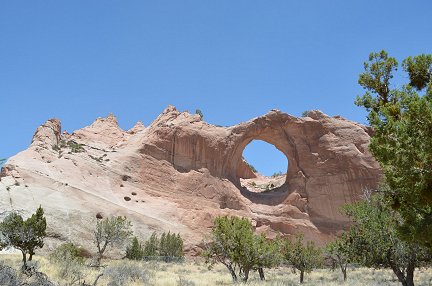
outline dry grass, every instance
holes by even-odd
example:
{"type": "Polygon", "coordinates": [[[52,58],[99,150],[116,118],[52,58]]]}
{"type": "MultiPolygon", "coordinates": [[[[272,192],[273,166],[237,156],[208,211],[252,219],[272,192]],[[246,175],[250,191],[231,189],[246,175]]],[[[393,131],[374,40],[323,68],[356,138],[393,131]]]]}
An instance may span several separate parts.
{"type": "MultiPolygon", "coordinates": [[[[189,286],[224,285],[232,285],[231,277],[223,266],[218,265],[213,270],[208,270],[206,265],[201,261],[189,261],[182,263],[145,262],[119,261],[109,261],[105,260],[106,267],[113,267],[127,264],[144,270],[150,276],[150,282],[145,284],[141,281],[131,281],[126,284],[133,286],[144,285],[189,286]]],[[[352,286],[375,285],[400,285],[390,270],[377,270],[362,268],[353,268],[348,271],[348,279],[346,283],[343,282],[340,272],[326,269],[320,269],[306,275],[304,285],[348,285],[352,286]]],[[[280,267],[275,269],[265,270],[267,281],[260,281],[257,273],[252,273],[250,280],[247,284],[252,286],[265,285],[283,286],[288,285],[299,285],[298,274],[292,273],[291,269],[286,267],[280,267]]],[[[33,259],[39,264],[40,271],[48,275],[52,281],[59,285],[67,285],[67,282],[59,278],[57,266],[52,264],[44,257],[37,256],[33,259]]],[[[416,285],[432,285],[432,273],[431,269],[417,269],[415,275],[415,279],[416,285]]],[[[15,254],[1,254],[0,259],[3,263],[17,269],[20,267],[20,256],[15,254]]],[[[85,279],[87,283],[92,283],[95,278],[100,272],[98,269],[85,267],[85,279]]],[[[103,286],[107,285],[109,281],[108,276],[103,276],[99,281],[98,285],[103,286]]]]}

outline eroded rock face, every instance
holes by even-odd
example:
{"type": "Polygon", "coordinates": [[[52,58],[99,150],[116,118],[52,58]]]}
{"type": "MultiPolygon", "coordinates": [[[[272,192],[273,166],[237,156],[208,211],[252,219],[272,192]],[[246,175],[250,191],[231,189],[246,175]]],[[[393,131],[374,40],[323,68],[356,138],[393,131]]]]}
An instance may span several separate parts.
{"type": "Polygon", "coordinates": [[[265,115],[231,127],[218,127],[202,121],[200,116],[178,111],[170,105],[148,128],[139,123],[129,131],[121,130],[115,117],[99,118],[91,125],[70,134],[61,134],[60,121],[51,119],[38,128],[28,149],[9,159],[4,168],[0,193],[1,207],[7,209],[21,209],[30,213],[40,204],[45,208],[54,241],[58,240],[75,239],[77,243],[90,242],[92,227],[97,215],[127,215],[133,222],[137,233],[143,237],[148,236],[153,230],[182,232],[190,251],[201,241],[203,234],[207,233],[215,216],[227,214],[251,217],[258,230],[271,234],[303,232],[307,238],[323,244],[346,225],[347,219],[339,213],[340,206],[358,199],[364,188],[375,188],[380,176],[379,166],[367,149],[370,139],[367,127],[339,117],[330,117],[318,111],[309,112],[309,117],[299,118],[274,110],[265,115]],[[272,144],[288,158],[289,164],[285,180],[279,177],[277,187],[262,193],[249,190],[243,183],[244,179],[259,180],[242,159],[242,152],[252,140],[262,140],[272,144]],[[8,186],[10,191],[3,191],[8,186]],[[58,149],[52,146],[63,146],[58,149]]]}

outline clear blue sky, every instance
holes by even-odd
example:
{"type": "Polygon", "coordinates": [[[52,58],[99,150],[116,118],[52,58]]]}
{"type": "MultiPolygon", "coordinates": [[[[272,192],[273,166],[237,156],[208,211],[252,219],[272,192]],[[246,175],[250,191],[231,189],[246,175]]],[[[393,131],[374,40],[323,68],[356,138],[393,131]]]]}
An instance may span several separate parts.
{"type": "MultiPolygon", "coordinates": [[[[127,129],[140,119],[147,125],[170,103],[180,110],[202,109],[206,122],[222,125],[231,125],[261,115],[274,108],[299,116],[304,110],[319,109],[330,115],[341,115],[352,120],[365,123],[365,112],[353,104],[356,95],[363,93],[356,80],[370,51],[385,49],[400,61],[407,56],[432,52],[431,1],[246,1],[107,1],[22,1],[3,1],[0,5],[0,91],[2,119],[1,128],[0,157],[9,157],[26,148],[37,126],[53,116],[62,120],[64,129],[71,131],[90,124],[94,119],[112,112],[118,117],[121,127],[127,129]]],[[[287,167],[278,163],[258,146],[253,153],[252,163],[264,173],[282,170],[287,167]],[[265,161],[271,170],[264,166],[265,161]]]]}

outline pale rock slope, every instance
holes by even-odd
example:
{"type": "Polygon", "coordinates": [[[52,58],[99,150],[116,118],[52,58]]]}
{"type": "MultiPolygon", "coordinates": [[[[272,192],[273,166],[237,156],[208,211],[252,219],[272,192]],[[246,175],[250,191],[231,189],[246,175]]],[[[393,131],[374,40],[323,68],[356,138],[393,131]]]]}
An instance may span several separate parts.
{"type": "Polygon", "coordinates": [[[346,226],[349,221],[339,211],[341,205],[358,200],[364,189],[376,188],[381,173],[379,166],[368,150],[371,132],[367,127],[339,117],[330,117],[319,111],[310,111],[308,117],[298,118],[273,109],[265,115],[231,127],[214,126],[201,120],[200,116],[178,111],[170,105],[146,128],[140,121],[129,131],[121,130],[114,115],[97,119],[94,123],[71,134],[62,133],[60,121],[52,118],[36,129],[30,147],[9,159],[2,169],[0,185],[0,204],[3,216],[7,211],[15,210],[29,216],[40,204],[46,211],[50,237],[47,241],[47,251],[62,241],[73,241],[91,250],[92,233],[97,216],[126,215],[133,223],[135,233],[143,239],[155,231],[180,232],[185,239],[187,249],[192,255],[212,224],[214,217],[221,215],[233,215],[249,217],[259,231],[270,235],[304,233],[306,238],[323,244],[346,226]],[[265,178],[252,172],[242,157],[243,149],[254,139],[271,143],[288,158],[289,166],[286,175],[273,178],[265,178]]]}

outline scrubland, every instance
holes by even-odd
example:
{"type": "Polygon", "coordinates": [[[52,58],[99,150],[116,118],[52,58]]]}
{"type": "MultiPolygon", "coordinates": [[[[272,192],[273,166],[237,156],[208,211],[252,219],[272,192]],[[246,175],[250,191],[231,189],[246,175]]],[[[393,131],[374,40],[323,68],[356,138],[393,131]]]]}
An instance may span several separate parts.
{"type": "MultiPolygon", "coordinates": [[[[110,284],[114,285],[125,285],[136,286],[140,285],[171,286],[181,286],[232,285],[233,283],[227,270],[221,265],[217,265],[210,271],[202,259],[187,259],[182,263],[149,262],[143,261],[139,262],[127,260],[104,260],[103,266],[99,268],[83,266],[83,278],[80,282],[91,284],[99,274],[108,269],[114,269],[125,272],[121,269],[133,269],[140,272],[136,279],[124,280],[128,273],[115,273],[111,276],[105,275],[100,278],[97,285],[104,286],[116,279],[126,284],[110,284]]],[[[401,285],[391,270],[378,270],[351,266],[348,271],[348,278],[346,282],[343,281],[341,274],[338,270],[324,269],[317,269],[305,276],[305,282],[301,285],[348,285],[352,286],[369,285],[401,285]]],[[[260,282],[258,274],[254,271],[246,284],[251,286],[260,285],[272,285],[276,286],[289,285],[300,285],[298,272],[294,274],[290,267],[279,267],[265,270],[266,280],[260,282]]],[[[58,267],[43,256],[35,256],[34,263],[39,271],[45,273],[55,285],[70,285],[68,280],[60,277],[58,267]]],[[[415,285],[432,285],[432,269],[422,268],[415,271],[415,285]]],[[[18,270],[21,265],[21,256],[17,254],[0,254],[0,263],[18,270]]],[[[75,285],[79,285],[76,281],[75,285]]]]}

